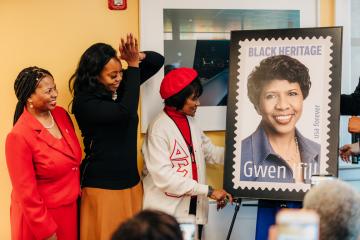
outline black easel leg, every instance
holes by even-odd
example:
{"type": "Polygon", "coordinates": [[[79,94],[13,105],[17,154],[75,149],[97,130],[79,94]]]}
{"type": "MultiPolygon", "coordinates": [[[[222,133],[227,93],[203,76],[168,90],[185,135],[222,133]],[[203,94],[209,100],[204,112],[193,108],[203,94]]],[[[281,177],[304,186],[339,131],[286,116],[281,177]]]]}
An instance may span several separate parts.
{"type": "Polygon", "coordinates": [[[198,224],[198,239],[201,240],[202,238],[202,234],[204,225],[200,224],[199,226],[198,224]]]}
{"type": "Polygon", "coordinates": [[[237,214],[239,210],[241,203],[241,198],[237,198],[232,201],[236,203],[236,204],[233,217],[232,220],[228,233],[226,240],[229,240],[231,235],[234,223],[236,219],[237,214]]]}

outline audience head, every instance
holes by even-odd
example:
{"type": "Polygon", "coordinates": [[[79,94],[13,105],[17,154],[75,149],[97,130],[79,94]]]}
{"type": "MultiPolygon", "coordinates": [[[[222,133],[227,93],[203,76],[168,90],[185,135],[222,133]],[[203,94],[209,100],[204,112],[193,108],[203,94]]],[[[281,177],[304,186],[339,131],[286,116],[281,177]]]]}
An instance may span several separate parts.
{"type": "Polygon", "coordinates": [[[357,240],[360,235],[360,193],[351,187],[349,184],[339,180],[330,180],[321,182],[313,187],[305,196],[303,204],[305,209],[313,209],[320,215],[320,240],[326,240],[336,239],[343,240],[357,240]]]}
{"type": "MultiPolygon", "coordinates": [[[[54,83],[53,77],[50,72],[44,69],[34,66],[32,67],[28,67],[22,70],[18,75],[14,83],[14,88],[15,94],[18,100],[15,111],[14,115],[13,124],[15,124],[22,113],[23,113],[24,107],[28,106],[32,108],[39,106],[33,103],[32,95],[37,95],[36,89],[44,87],[41,85],[44,85],[43,81],[46,77],[47,81],[45,82],[50,82],[54,83]]],[[[39,92],[41,96],[47,93],[39,92]]],[[[57,98],[57,91],[56,93],[54,97],[57,98]]],[[[50,109],[45,109],[43,110],[47,111],[50,109]]],[[[42,105],[38,107],[43,107],[42,105]]]]}
{"type": "Polygon", "coordinates": [[[144,210],[133,217],[121,225],[115,232],[112,237],[112,240],[182,240],[182,233],[179,224],[176,219],[172,216],[160,211],[154,210],[144,210]]]}

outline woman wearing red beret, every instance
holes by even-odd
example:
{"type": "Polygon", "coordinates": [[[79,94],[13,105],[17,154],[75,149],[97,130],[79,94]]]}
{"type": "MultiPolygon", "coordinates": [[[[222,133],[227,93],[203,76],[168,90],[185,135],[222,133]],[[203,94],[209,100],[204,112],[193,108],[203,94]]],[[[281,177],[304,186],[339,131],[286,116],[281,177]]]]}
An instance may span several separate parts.
{"type": "MultiPolygon", "coordinates": [[[[142,148],[145,163],[144,170],[144,208],[149,208],[161,210],[173,215],[180,220],[194,218],[197,225],[207,224],[208,206],[208,197],[217,201],[219,208],[223,208],[228,200],[232,201],[232,196],[222,189],[215,189],[205,184],[205,161],[209,163],[223,163],[224,155],[224,149],[213,145],[198,126],[194,118],[199,102],[199,97],[202,93],[202,87],[196,71],[190,68],[179,68],[169,72],[164,78],[160,88],[160,95],[165,101],[165,107],[149,126],[142,148]]],[[[199,233],[201,234],[201,226],[199,233]]]]}

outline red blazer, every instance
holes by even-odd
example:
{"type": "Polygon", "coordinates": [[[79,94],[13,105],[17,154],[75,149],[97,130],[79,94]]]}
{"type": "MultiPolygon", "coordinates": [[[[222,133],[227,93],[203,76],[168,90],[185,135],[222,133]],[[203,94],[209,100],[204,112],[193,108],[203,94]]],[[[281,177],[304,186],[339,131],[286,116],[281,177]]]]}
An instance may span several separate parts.
{"type": "MultiPolygon", "coordinates": [[[[25,108],[23,113],[7,137],[6,142],[6,159],[9,173],[13,188],[11,196],[11,206],[15,205],[21,209],[21,213],[36,239],[43,239],[56,232],[57,224],[49,213],[48,208],[55,208],[75,202],[80,192],[79,177],[79,165],[81,160],[82,152],[71,121],[65,110],[61,107],[57,107],[51,112],[65,140],[71,148],[63,148],[61,142],[53,137],[48,130],[44,128],[40,122],[28,112],[25,108]]],[[[17,226],[21,222],[15,219],[17,214],[11,214],[12,235],[22,236],[16,231],[21,231],[22,226],[17,226]]]]}

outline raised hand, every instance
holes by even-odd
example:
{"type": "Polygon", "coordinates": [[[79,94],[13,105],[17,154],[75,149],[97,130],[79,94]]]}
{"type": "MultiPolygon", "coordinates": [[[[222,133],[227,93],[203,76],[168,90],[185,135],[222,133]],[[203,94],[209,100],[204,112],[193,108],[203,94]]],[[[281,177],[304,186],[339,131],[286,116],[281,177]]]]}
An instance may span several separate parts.
{"type": "Polygon", "coordinates": [[[137,39],[133,37],[132,33],[128,34],[127,33],[126,41],[122,38],[121,37],[121,42],[119,46],[120,58],[124,60],[128,63],[129,66],[134,67],[139,67],[139,56],[138,43],[137,39]]]}

